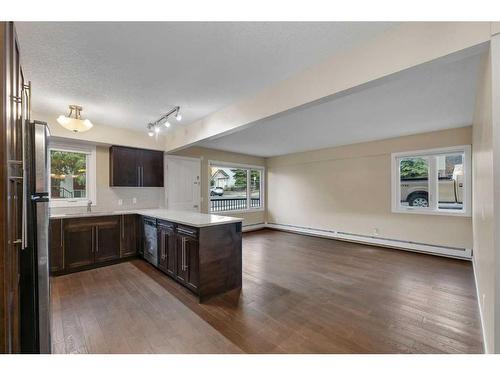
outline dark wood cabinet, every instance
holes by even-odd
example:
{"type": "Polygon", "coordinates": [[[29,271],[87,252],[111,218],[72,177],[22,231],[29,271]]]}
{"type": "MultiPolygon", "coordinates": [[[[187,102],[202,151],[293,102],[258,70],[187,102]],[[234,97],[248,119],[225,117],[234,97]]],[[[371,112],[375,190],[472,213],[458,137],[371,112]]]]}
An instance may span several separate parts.
{"type": "Polygon", "coordinates": [[[141,177],[141,187],[164,187],[164,174],[163,170],[164,166],[164,156],[163,152],[159,151],[142,150],[140,151],[141,177]]]}
{"type": "MultiPolygon", "coordinates": [[[[51,219],[50,223],[49,242],[51,265],[51,273],[56,275],[78,271],[113,262],[136,253],[137,247],[133,245],[137,238],[136,234],[137,224],[131,228],[123,227],[122,222],[122,216],[111,216],[61,219],[51,219]]],[[[136,223],[138,219],[136,215],[124,215],[128,223],[136,223]]]]}
{"type": "Polygon", "coordinates": [[[158,267],[167,274],[175,278],[177,271],[176,237],[175,230],[175,224],[166,222],[159,221],[157,226],[158,232],[158,253],[159,258],[158,267]]]}
{"type": "Polygon", "coordinates": [[[95,248],[94,259],[95,263],[104,262],[120,258],[120,218],[118,215],[99,220],[94,229],[95,241],[95,248]]]}
{"type": "Polygon", "coordinates": [[[199,254],[198,231],[194,228],[179,226],[176,231],[176,248],[177,263],[176,261],[177,271],[176,276],[177,280],[195,292],[198,288],[199,280],[199,254]]]}
{"type": "Polygon", "coordinates": [[[140,223],[139,216],[134,214],[127,215],[121,215],[121,240],[120,257],[127,257],[136,255],[139,249],[140,241],[140,223]]]}
{"type": "Polygon", "coordinates": [[[139,166],[137,149],[133,148],[112,146],[109,151],[110,159],[109,168],[110,166],[110,186],[135,187],[140,186],[139,183],[139,166]]]}
{"type": "MultiPolygon", "coordinates": [[[[241,287],[242,283],[241,222],[197,228],[161,219],[154,219],[153,224],[156,228],[157,254],[153,265],[197,295],[200,301],[230,290],[241,287]]],[[[77,218],[52,219],[50,225],[50,244],[52,265],[51,270],[58,275],[92,268],[114,263],[140,253],[141,244],[144,240],[143,230],[145,218],[139,214],[102,216],[77,218]]]]}
{"type": "Polygon", "coordinates": [[[52,273],[62,271],[64,268],[64,262],[63,239],[63,229],[62,227],[63,223],[62,219],[53,219],[55,220],[50,220],[49,231],[50,271],[52,273]]]}
{"type": "Polygon", "coordinates": [[[198,290],[199,280],[199,243],[197,239],[186,237],[185,244],[185,253],[186,283],[188,287],[194,291],[198,290]]]}
{"type": "Polygon", "coordinates": [[[84,219],[70,219],[64,221],[64,243],[65,265],[66,270],[70,271],[74,269],[78,269],[90,265],[94,263],[94,251],[95,247],[94,232],[95,226],[91,221],[84,219]]]}
{"type": "Polygon", "coordinates": [[[119,146],[111,146],[109,151],[110,169],[110,186],[115,187],[164,187],[163,158],[163,151],[158,151],[119,146]]]}

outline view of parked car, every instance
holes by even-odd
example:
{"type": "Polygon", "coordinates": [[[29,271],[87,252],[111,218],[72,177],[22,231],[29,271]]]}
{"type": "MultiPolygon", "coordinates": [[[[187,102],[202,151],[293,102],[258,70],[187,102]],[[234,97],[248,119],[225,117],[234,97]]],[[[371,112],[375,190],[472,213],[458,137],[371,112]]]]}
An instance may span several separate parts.
{"type": "Polygon", "coordinates": [[[221,187],[212,187],[210,190],[210,195],[213,196],[222,196],[224,193],[224,189],[221,187]]]}
{"type": "MultiPolygon", "coordinates": [[[[439,177],[438,190],[438,204],[453,204],[458,205],[463,203],[463,189],[464,191],[463,180],[462,165],[456,165],[452,176],[446,177],[439,177]]],[[[429,207],[428,182],[428,178],[401,178],[401,202],[406,203],[410,206],[419,207],[429,207]]]]}

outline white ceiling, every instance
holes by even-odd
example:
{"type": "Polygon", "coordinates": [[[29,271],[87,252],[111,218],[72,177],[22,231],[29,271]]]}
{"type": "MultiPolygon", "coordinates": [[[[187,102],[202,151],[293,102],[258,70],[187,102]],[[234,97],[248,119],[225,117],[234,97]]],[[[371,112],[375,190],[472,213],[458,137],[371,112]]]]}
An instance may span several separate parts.
{"type": "Polygon", "coordinates": [[[21,47],[25,75],[33,84],[33,112],[54,119],[60,114],[67,112],[68,104],[80,104],[84,106],[83,116],[98,124],[142,130],[150,122],[175,105],[181,105],[183,112],[182,127],[261,89],[324,59],[340,50],[384,31],[393,25],[389,23],[352,22],[308,23],[220,23],[196,22],[192,23],[174,22],[144,23],[111,22],[97,23],[18,22],[16,26],[21,47]]]}
{"type": "Polygon", "coordinates": [[[346,94],[316,104],[286,112],[272,118],[259,121],[238,132],[215,139],[200,142],[199,146],[266,157],[387,138],[471,125],[473,116],[476,89],[479,71],[480,54],[485,48],[475,48],[468,52],[423,65],[392,76],[346,94]]]}

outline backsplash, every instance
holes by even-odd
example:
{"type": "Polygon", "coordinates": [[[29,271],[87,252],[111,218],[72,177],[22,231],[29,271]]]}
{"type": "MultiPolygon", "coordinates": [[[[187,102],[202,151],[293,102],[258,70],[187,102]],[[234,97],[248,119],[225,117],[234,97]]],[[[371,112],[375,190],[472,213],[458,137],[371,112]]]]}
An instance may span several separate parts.
{"type": "MultiPolygon", "coordinates": [[[[92,211],[100,212],[101,211],[112,211],[133,209],[156,208],[161,208],[165,207],[164,188],[111,188],[107,186],[97,186],[97,201],[95,206],[92,206],[92,211]],[[136,204],[132,203],[134,198],[136,198],[136,204]],[[121,199],[123,205],[118,205],[121,199]]],[[[57,207],[51,208],[51,213],[56,214],[73,213],[86,212],[87,208],[85,206],[81,207],[57,207]]]]}

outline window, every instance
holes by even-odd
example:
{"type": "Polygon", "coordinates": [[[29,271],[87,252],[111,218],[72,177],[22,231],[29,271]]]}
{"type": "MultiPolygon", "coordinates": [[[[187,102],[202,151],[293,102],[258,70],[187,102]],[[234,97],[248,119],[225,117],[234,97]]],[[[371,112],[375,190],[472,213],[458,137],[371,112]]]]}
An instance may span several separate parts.
{"type": "Polygon", "coordinates": [[[50,182],[50,205],[53,207],[61,207],[82,206],[87,205],[89,199],[95,206],[95,147],[72,144],[63,144],[51,142],[49,148],[50,168],[49,166],[50,182]]]}
{"type": "Polygon", "coordinates": [[[456,147],[392,154],[392,212],[402,212],[470,216],[471,194],[470,145],[456,147]]]}
{"type": "Polygon", "coordinates": [[[209,182],[210,212],[242,211],[249,210],[258,210],[263,208],[263,180],[264,170],[262,167],[258,167],[239,165],[232,165],[220,162],[215,162],[209,161],[209,167],[210,171],[209,182]]]}

